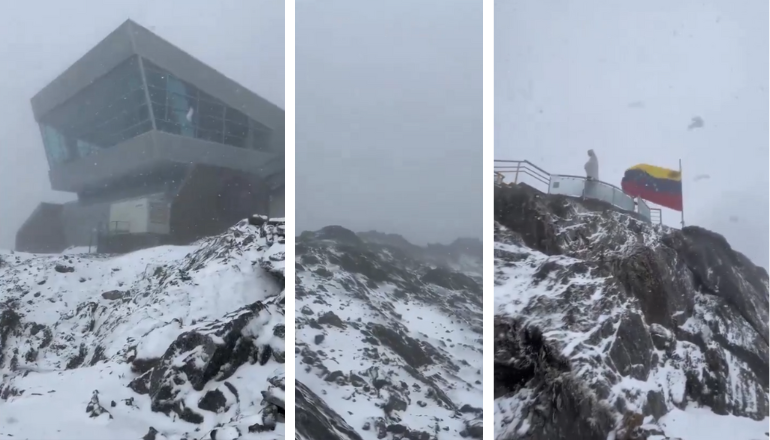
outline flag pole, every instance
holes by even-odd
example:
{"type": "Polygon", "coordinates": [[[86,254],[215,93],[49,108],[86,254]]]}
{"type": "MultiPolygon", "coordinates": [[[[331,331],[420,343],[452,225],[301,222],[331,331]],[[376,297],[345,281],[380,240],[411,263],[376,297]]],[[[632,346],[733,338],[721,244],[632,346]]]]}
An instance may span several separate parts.
{"type": "Polygon", "coordinates": [[[684,202],[683,181],[684,183],[682,172],[682,162],[680,158],[679,160],[679,168],[680,180],[682,188],[682,200],[681,221],[681,227],[683,228],[685,227],[684,212],[684,202]]]}

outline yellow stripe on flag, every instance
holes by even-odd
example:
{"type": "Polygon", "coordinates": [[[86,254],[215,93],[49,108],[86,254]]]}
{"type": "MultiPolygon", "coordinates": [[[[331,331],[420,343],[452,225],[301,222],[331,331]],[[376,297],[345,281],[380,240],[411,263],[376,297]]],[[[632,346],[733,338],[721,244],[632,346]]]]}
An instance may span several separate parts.
{"type": "Polygon", "coordinates": [[[646,164],[639,164],[630,168],[630,170],[634,170],[634,169],[643,171],[655,178],[661,179],[665,179],[677,181],[681,181],[681,174],[678,170],[674,170],[650,165],[646,164]]]}

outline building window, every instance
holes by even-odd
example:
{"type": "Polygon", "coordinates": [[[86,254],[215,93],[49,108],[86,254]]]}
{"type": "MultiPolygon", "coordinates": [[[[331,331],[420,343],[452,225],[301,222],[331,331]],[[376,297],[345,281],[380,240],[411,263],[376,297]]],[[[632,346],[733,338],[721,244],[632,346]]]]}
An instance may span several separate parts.
{"type": "Polygon", "coordinates": [[[45,149],[49,162],[56,164],[65,162],[69,160],[69,155],[64,141],[64,137],[53,127],[41,124],[41,130],[45,149]]]}
{"type": "Polygon", "coordinates": [[[226,105],[218,99],[200,90],[195,86],[180,79],[149,61],[143,60],[150,98],[157,128],[161,131],[241,148],[260,150],[269,150],[270,129],[248,117],[243,113],[226,105]]]}
{"type": "Polygon", "coordinates": [[[44,140],[50,161],[55,163],[64,162],[87,156],[102,149],[111,147],[151,130],[152,125],[138,62],[138,57],[132,57],[122,63],[71,98],[41,118],[44,140]]]}

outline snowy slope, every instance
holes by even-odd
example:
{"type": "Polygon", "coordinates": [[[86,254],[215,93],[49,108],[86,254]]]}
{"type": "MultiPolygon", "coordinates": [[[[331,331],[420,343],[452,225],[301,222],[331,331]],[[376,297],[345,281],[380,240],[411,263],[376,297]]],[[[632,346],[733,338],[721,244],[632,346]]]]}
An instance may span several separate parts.
{"type": "Polygon", "coordinates": [[[768,409],[768,274],[731,249],[722,237],[696,227],[675,230],[650,225],[601,203],[542,194],[523,185],[506,185],[495,188],[495,437],[499,439],[651,439],[680,438],[752,440],[766,437],[768,409]],[[705,426],[734,423],[733,437],[718,437],[719,429],[711,429],[712,437],[695,436],[708,431],[682,430],[683,420],[697,420],[705,426]]]}
{"type": "Polygon", "coordinates": [[[338,227],[328,227],[314,233],[305,233],[297,240],[296,321],[296,416],[298,437],[309,439],[333,438],[350,439],[450,439],[464,437],[481,438],[482,376],[481,295],[480,280],[415,259],[402,249],[364,240],[351,231],[338,227]]]}
{"type": "Polygon", "coordinates": [[[653,434],[647,440],[663,440],[667,438],[678,438],[682,440],[723,440],[727,439],[764,440],[768,439],[768,423],[767,419],[757,421],[744,417],[737,417],[729,415],[718,415],[707,408],[699,408],[690,406],[683,411],[676,407],[660,419],[659,424],[667,435],[653,434]]]}
{"type": "Polygon", "coordinates": [[[284,350],[284,222],[257,217],[240,223],[225,233],[190,246],[163,246],[120,256],[88,254],[37,255],[3,252],[0,257],[0,438],[33,439],[187,439],[283,438],[284,350]]]}

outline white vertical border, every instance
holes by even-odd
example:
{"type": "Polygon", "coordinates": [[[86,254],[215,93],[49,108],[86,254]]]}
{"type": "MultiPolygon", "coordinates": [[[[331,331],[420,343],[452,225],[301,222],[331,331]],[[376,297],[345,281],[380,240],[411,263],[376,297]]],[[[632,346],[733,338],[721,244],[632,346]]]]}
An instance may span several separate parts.
{"type": "Polygon", "coordinates": [[[494,210],[493,180],[494,164],[494,0],[483,0],[483,7],[483,173],[483,228],[482,232],[483,246],[483,399],[484,416],[483,425],[484,438],[494,439],[494,375],[494,334],[494,210]]]}
{"type": "Polygon", "coordinates": [[[295,357],[294,353],[295,345],[295,308],[294,304],[295,292],[295,153],[295,0],[285,0],[285,191],[286,202],[285,213],[286,217],[285,270],[286,287],[285,292],[285,391],[285,401],[286,409],[285,418],[285,439],[293,439],[295,435],[295,357]]]}

